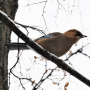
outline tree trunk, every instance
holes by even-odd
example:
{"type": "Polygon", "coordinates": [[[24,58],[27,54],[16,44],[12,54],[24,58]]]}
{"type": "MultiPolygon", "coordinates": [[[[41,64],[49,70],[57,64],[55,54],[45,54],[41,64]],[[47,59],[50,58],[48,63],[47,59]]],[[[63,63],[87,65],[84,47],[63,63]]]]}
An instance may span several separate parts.
{"type": "MultiPolygon", "coordinates": [[[[10,42],[10,38],[11,32],[7,26],[2,22],[0,20],[0,90],[8,90],[8,51],[6,47],[5,48],[5,43],[8,42],[10,42]]],[[[16,11],[17,11],[18,5],[18,0],[0,0],[0,10],[1,10],[7,14],[11,19],[14,19],[16,11]]]]}

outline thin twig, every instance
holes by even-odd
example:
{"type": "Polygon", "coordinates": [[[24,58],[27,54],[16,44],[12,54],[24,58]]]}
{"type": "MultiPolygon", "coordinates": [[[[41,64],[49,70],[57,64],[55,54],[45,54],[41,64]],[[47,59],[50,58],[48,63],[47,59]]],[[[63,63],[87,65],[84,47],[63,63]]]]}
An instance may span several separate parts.
{"type": "Polygon", "coordinates": [[[31,26],[25,25],[15,22],[17,24],[21,26],[26,29],[26,28],[30,28],[34,30],[38,31],[43,34],[46,35],[44,31],[45,30],[41,30],[35,27],[36,26],[31,26]]]}
{"type": "Polygon", "coordinates": [[[66,61],[72,56],[78,53],[82,53],[84,55],[89,57],[90,59],[90,56],[89,56],[86,54],[82,52],[84,47],[85,47],[90,44],[89,42],[88,44],[87,44],[83,46],[75,52],[70,55],[69,57],[64,60],[65,61],[66,61]]]}

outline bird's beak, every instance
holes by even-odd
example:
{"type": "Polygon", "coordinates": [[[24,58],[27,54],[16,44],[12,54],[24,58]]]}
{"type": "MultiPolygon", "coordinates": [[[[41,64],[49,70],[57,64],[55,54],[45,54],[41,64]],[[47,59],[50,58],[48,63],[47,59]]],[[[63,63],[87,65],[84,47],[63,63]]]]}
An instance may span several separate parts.
{"type": "Polygon", "coordinates": [[[83,38],[88,37],[86,35],[82,35],[81,38],[83,38]]]}

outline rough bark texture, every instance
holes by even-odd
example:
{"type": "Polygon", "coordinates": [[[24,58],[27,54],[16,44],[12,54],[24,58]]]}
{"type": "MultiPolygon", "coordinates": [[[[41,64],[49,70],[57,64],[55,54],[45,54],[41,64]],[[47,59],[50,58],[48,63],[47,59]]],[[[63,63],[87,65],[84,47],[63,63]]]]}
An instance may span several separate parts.
{"type": "MultiPolygon", "coordinates": [[[[2,22],[0,20],[0,90],[8,90],[8,51],[5,46],[6,41],[7,42],[10,42],[10,38],[11,32],[7,26],[2,22]]],[[[14,19],[16,11],[17,11],[18,5],[18,0],[0,0],[0,10],[1,10],[7,14],[11,19],[14,19]]]]}

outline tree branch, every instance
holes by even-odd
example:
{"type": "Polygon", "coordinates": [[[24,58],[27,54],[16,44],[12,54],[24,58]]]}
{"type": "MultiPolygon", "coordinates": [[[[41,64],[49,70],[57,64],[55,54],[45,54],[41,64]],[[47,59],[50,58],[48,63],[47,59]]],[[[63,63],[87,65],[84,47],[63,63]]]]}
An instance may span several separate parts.
{"type": "Polygon", "coordinates": [[[15,34],[19,37],[30,47],[38,53],[42,55],[44,57],[56,64],[58,67],[63,69],[64,70],[65,70],[75,77],[80,80],[87,85],[90,86],[90,80],[89,80],[75,70],[73,69],[64,62],[63,60],[59,59],[55,56],[41,47],[34,42],[23,33],[16,27],[14,22],[4,13],[1,11],[0,12],[0,20],[6,24],[15,34]]]}

